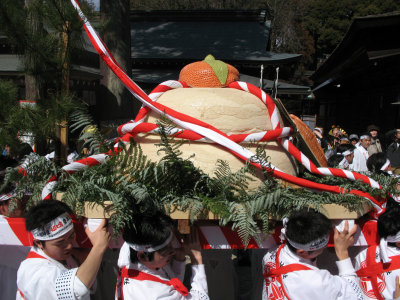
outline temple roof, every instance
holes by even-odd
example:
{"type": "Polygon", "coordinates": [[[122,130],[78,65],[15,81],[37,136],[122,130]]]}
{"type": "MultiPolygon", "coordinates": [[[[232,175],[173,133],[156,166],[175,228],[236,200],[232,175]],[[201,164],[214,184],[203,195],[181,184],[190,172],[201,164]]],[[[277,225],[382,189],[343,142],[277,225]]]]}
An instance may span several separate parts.
{"type": "Polygon", "coordinates": [[[133,60],[161,60],[202,60],[210,53],[217,59],[230,62],[276,64],[294,62],[301,58],[300,54],[275,53],[269,51],[270,29],[270,22],[264,19],[263,12],[257,11],[153,11],[149,12],[136,12],[131,15],[131,51],[133,60]]]}

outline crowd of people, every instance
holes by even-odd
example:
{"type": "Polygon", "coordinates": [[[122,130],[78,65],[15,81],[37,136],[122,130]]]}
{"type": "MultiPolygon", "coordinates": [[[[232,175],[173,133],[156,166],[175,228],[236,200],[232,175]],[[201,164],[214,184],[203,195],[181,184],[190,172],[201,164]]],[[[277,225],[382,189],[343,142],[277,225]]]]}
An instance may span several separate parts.
{"type": "MultiPolygon", "coordinates": [[[[361,250],[354,257],[350,257],[349,248],[353,245],[357,227],[345,220],[343,228],[333,227],[330,220],[322,214],[312,209],[303,209],[293,212],[288,218],[283,220],[282,236],[283,243],[276,248],[267,250],[262,260],[257,262],[264,269],[262,295],[262,300],[289,299],[400,299],[399,275],[400,269],[400,206],[389,209],[378,218],[377,227],[380,238],[380,243],[361,250]],[[331,236],[333,236],[334,248],[337,258],[338,275],[334,275],[315,262],[328,245],[331,236]]],[[[122,235],[124,242],[120,250],[117,265],[119,270],[115,290],[115,300],[140,299],[180,299],[209,300],[208,285],[198,232],[195,227],[185,239],[180,239],[173,222],[164,212],[156,210],[150,213],[138,214],[124,229],[122,235]],[[191,264],[191,276],[187,288],[183,283],[188,258],[191,264]]],[[[25,217],[27,230],[31,232],[33,237],[33,246],[25,259],[20,264],[17,275],[17,299],[90,299],[90,295],[96,288],[96,275],[99,270],[101,261],[110,241],[110,236],[105,219],[93,233],[87,226],[86,233],[92,244],[92,248],[85,250],[74,248],[76,234],[71,216],[71,209],[64,203],[54,200],[41,201],[29,210],[25,217]]]]}
{"type": "Polygon", "coordinates": [[[366,128],[366,132],[359,136],[357,133],[347,134],[344,129],[334,125],[327,135],[324,135],[324,130],[320,127],[314,128],[313,132],[325,153],[329,167],[340,168],[357,172],[373,172],[393,174],[400,174],[400,129],[389,131],[382,139],[380,133],[380,128],[375,125],[370,125],[366,128]]]}
{"type": "MultiPolygon", "coordinates": [[[[293,211],[289,217],[284,219],[281,236],[282,244],[273,249],[267,249],[262,259],[251,262],[259,265],[264,272],[259,279],[263,281],[260,297],[264,300],[315,299],[400,299],[399,277],[400,273],[400,206],[392,205],[378,218],[377,226],[380,243],[365,248],[359,247],[356,255],[350,255],[349,249],[354,243],[357,226],[346,221],[342,227],[336,227],[322,214],[310,208],[293,211]],[[330,273],[322,264],[317,265],[317,259],[327,247],[332,236],[336,258],[337,274],[330,273]]],[[[96,289],[96,279],[111,238],[105,219],[93,232],[87,226],[85,232],[92,245],[90,249],[76,248],[76,235],[73,223],[73,211],[63,202],[52,200],[42,201],[26,211],[22,201],[18,201],[16,206],[9,210],[10,201],[14,198],[13,186],[9,185],[0,192],[0,217],[24,217],[27,231],[32,233],[33,245],[18,265],[11,269],[0,263],[0,275],[15,278],[17,292],[5,289],[1,292],[5,299],[89,299],[96,289]]],[[[170,299],[210,300],[209,285],[198,230],[194,226],[190,234],[182,238],[176,230],[174,221],[162,211],[157,210],[150,212],[137,214],[125,227],[122,233],[123,242],[115,267],[119,270],[115,277],[115,300],[170,299]],[[184,280],[187,269],[192,274],[184,280]]],[[[393,141],[387,145],[379,139],[379,127],[371,124],[364,135],[349,134],[336,125],[325,137],[322,128],[315,128],[314,132],[326,154],[329,166],[362,172],[381,173],[391,175],[400,169],[399,153],[400,129],[393,131],[393,141]]],[[[2,171],[0,178],[4,175],[4,166],[15,167],[25,162],[33,152],[27,148],[17,157],[11,157],[7,148],[1,155],[2,171]]]]}

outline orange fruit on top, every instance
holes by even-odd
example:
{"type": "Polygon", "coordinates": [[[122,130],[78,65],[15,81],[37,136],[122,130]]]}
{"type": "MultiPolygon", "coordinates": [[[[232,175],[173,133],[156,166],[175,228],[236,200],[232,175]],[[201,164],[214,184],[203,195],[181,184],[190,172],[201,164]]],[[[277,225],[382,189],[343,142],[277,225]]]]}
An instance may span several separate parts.
{"type": "Polygon", "coordinates": [[[224,87],[231,83],[231,82],[239,80],[239,71],[234,67],[219,60],[215,60],[215,59],[212,55],[208,55],[204,60],[192,63],[185,66],[181,71],[179,77],[179,81],[182,81],[192,87],[224,87]]]}

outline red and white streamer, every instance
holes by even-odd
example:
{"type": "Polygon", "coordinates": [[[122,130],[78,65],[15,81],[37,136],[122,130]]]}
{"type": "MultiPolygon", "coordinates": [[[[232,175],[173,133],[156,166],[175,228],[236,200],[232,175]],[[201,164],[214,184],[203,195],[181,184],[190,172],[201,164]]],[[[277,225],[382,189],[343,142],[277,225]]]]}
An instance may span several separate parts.
{"type": "MultiPolygon", "coordinates": [[[[105,62],[122,81],[133,95],[145,105],[141,110],[133,123],[129,123],[133,128],[142,123],[147,113],[150,109],[161,115],[163,114],[179,126],[185,129],[193,132],[223,146],[230,152],[246,161],[250,159],[254,154],[229,138],[226,134],[208,124],[184,114],[180,113],[154,101],[141,90],[126,74],[111,55],[86,18],[80,9],[77,0],[70,0],[77,10],[83,21],[83,25],[93,45],[101,57],[105,62]]],[[[336,193],[349,193],[361,196],[369,200],[374,207],[376,214],[381,214],[384,210],[384,205],[367,193],[355,190],[349,191],[339,187],[320,184],[287,174],[272,166],[272,174],[276,177],[307,188],[336,193]]],[[[344,172],[341,170],[326,168],[320,170],[307,158],[289,142],[286,142],[284,138],[278,138],[287,148],[288,152],[292,154],[303,164],[307,166],[311,172],[323,175],[328,175],[339,176],[351,179],[361,179],[372,186],[380,186],[367,177],[353,172],[344,172]]],[[[263,91],[250,84],[242,82],[232,82],[229,87],[243,90],[255,95],[265,103],[268,109],[270,119],[274,130],[280,129],[280,122],[278,110],[271,98],[263,91]]],[[[170,81],[155,89],[153,97],[156,100],[162,93],[172,88],[181,87],[185,87],[185,84],[170,81]]],[[[265,168],[269,165],[266,161],[260,164],[251,163],[257,167],[265,168]]],[[[123,126],[119,131],[123,133],[123,126]]]]}
{"type": "MultiPolygon", "coordinates": [[[[283,147],[311,172],[319,175],[343,177],[353,180],[360,180],[376,188],[381,188],[379,184],[366,176],[354,172],[329,168],[318,168],[286,138],[292,133],[292,129],[287,127],[281,128],[280,123],[279,111],[270,97],[263,91],[252,85],[242,82],[230,83],[229,88],[236,88],[254,94],[267,106],[273,129],[269,131],[240,135],[227,135],[210,125],[189,116],[182,114],[156,102],[159,96],[170,89],[179,88],[188,88],[187,84],[176,81],[168,81],[161,84],[148,96],[127,76],[115,60],[82,13],[76,0],[70,0],[77,10],[84,23],[84,27],[90,39],[100,56],[121,80],[135,97],[141,101],[143,105],[134,121],[130,122],[119,127],[120,141],[125,143],[140,133],[156,133],[158,129],[157,125],[143,122],[150,109],[160,114],[164,114],[183,129],[177,129],[170,132],[174,136],[191,140],[217,143],[223,146],[232,153],[246,161],[254,154],[238,144],[253,141],[264,141],[277,139],[283,147]]],[[[214,226],[200,226],[200,235],[204,249],[240,249],[244,246],[237,232],[228,227],[214,226]]],[[[32,245],[32,235],[25,230],[24,218],[7,218],[0,216],[0,243],[4,245],[15,245],[28,246],[32,245]]],[[[287,174],[272,166],[273,176],[301,186],[319,191],[326,191],[334,193],[351,193],[368,199],[374,207],[377,216],[384,211],[384,204],[380,203],[367,193],[355,190],[347,191],[340,187],[325,185],[313,182],[287,174]]],[[[94,155],[64,166],[63,170],[70,174],[74,173],[88,167],[98,165],[104,162],[108,156],[117,154],[120,150],[117,142],[114,147],[114,152],[94,155]]],[[[376,244],[379,239],[376,230],[376,222],[368,222],[361,226],[360,234],[356,234],[357,239],[355,245],[363,246],[376,244]]],[[[260,235],[259,239],[252,238],[249,243],[248,248],[270,248],[280,243],[279,239],[280,227],[271,235],[260,235]]],[[[82,247],[90,247],[81,223],[74,221],[78,244],[82,247]]],[[[42,199],[51,199],[51,191],[57,183],[57,178],[55,174],[46,185],[42,192],[42,199]]],[[[266,161],[263,165],[253,164],[260,168],[267,167],[266,161]]]]}
{"type": "MultiPolygon", "coordinates": [[[[126,86],[135,97],[142,102],[144,106],[140,111],[134,122],[127,123],[118,130],[123,134],[125,125],[131,130],[140,125],[144,127],[148,126],[147,130],[151,131],[157,129],[148,125],[144,126],[143,121],[150,109],[161,115],[163,114],[178,126],[182,127],[184,130],[188,130],[187,134],[196,133],[198,138],[205,138],[223,146],[230,152],[247,162],[255,154],[241,146],[227,135],[211,125],[189,116],[178,112],[154,101],[158,99],[159,95],[172,88],[183,87],[188,87],[183,83],[169,81],[156,88],[151,98],[147,96],[126,74],[112,56],[84,15],[80,9],[77,0],[71,0],[83,21],[83,25],[94,47],[101,57],[126,86]]],[[[266,168],[269,166],[273,176],[304,187],[321,191],[326,191],[336,193],[351,193],[368,199],[372,204],[377,215],[381,214],[384,210],[385,205],[375,199],[367,193],[356,190],[349,191],[339,187],[326,185],[313,182],[287,174],[270,165],[266,162],[256,163],[250,162],[258,168],[266,168]]],[[[328,175],[344,177],[355,180],[360,179],[374,187],[381,187],[375,182],[366,176],[352,172],[343,172],[343,170],[327,168],[318,168],[284,137],[278,137],[278,139],[287,150],[291,154],[304,165],[308,167],[311,172],[321,175],[328,175]]],[[[257,96],[267,106],[272,125],[274,130],[280,130],[280,120],[278,110],[271,98],[263,91],[252,85],[242,82],[233,82],[228,87],[244,90],[257,96]]],[[[56,181],[47,183],[51,187],[45,191],[42,196],[47,197],[51,197],[51,188],[56,181]]],[[[83,161],[79,167],[85,167],[89,166],[89,162],[83,161]]],[[[131,137],[136,134],[130,134],[126,128],[126,133],[131,137]]],[[[183,134],[183,132],[175,132],[174,134],[183,134]]]]}

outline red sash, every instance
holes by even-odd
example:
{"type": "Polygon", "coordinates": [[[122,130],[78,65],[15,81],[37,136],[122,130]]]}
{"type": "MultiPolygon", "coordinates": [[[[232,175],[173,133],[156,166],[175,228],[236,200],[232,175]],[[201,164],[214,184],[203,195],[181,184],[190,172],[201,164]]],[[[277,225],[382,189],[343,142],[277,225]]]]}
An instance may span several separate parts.
{"type": "Polygon", "coordinates": [[[376,263],[376,250],[377,246],[375,245],[371,246],[367,249],[366,262],[366,267],[362,268],[356,272],[359,277],[366,278],[370,280],[373,290],[375,297],[379,300],[384,300],[379,290],[378,283],[378,275],[387,272],[395,270],[400,268],[400,256],[395,256],[391,257],[391,262],[384,265],[381,261],[376,263]]]}
{"type": "Polygon", "coordinates": [[[23,299],[25,300],[24,294],[18,289],[17,290],[22,298],[23,299]]]}
{"type": "Polygon", "coordinates": [[[128,278],[141,281],[146,281],[144,280],[151,281],[161,283],[166,285],[171,286],[177,291],[184,296],[186,296],[189,294],[187,288],[183,284],[178,278],[173,278],[170,280],[163,280],[156,276],[137,270],[132,269],[128,269],[124,267],[120,270],[120,274],[118,280],[117,289],[119,289],[120,295],[119,299],[123,299],[123,289],[124,279],[128,278]]]}
{"type": "MultiPolygon", "coordinates": [[[[279,256],[281,251],[285,245],[283,243],[279,248],[276,254],[275,263],[276,268],[272,268],[268,267],[266,272],[264,274],[264,279],[270,278],[274,278],[280,283],[280,288],[284,295],[287,300],[291,300],[290,299],[284,287],[282,279],[282,275],[292,272],[297,271],[308,270],[312,270],[312,269],[302,264],[295,263],[280,267],[279,256]]],[[[280,293],[279,288],[275,287],[276,288],[272,287],[273,293],[274,294],[271,299],[283,299],[283,295],[280,293]]],[[[266,289],[268,292],[268,287],[271,282],[266,281],[266,289]]]]}
{"type": "Polygon", "coordinates": [[[27,256],[26,259],[35,258],[47,259],[47,258],[33,251],[30,251],[27,256]]]}

